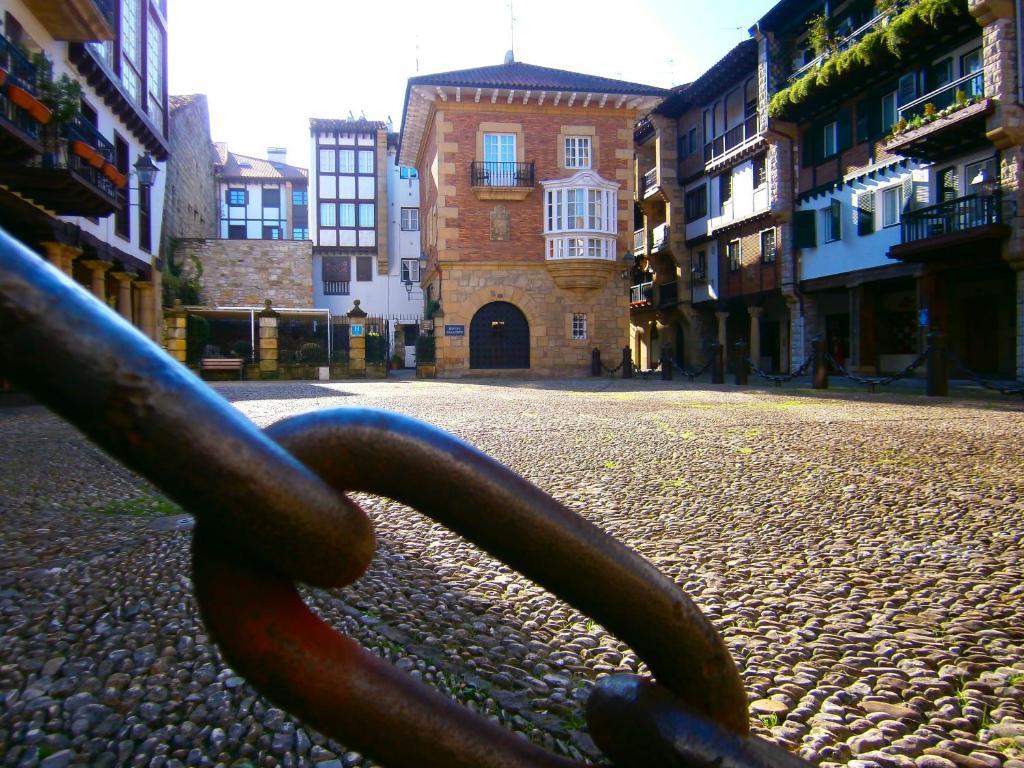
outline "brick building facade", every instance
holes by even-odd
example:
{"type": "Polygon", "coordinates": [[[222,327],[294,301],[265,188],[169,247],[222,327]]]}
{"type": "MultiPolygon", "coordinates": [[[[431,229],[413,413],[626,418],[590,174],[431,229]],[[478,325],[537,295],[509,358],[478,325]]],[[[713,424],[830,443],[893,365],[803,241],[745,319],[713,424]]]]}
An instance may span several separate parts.
{"type": "Polygon", "coordinates": [[[528,65],[508,59],[504,65],[411,78],[408,85],[398,163],[417,167],[421,183],[422,245],[428,262],[422,280],[427,300],[439,300],[442,313],[435,318],[439,374],[448,376],[501,374],[580,375],[588,371],[592,348],[599,348],[605,360],[616,361],[628,338],[628,297],[623,273],[631,242],[633,211],[633,128],[638,115],[657,104],[664,92],[657,88],[528,65]]]}

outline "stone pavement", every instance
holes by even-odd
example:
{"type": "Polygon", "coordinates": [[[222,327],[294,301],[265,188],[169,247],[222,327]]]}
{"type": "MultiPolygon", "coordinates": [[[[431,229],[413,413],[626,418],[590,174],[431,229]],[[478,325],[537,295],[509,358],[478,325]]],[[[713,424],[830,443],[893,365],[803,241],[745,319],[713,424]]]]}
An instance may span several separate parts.
{"type": "MultiPolygon", "coordinates": [[[[732,390],[677,382],[585,380],[566,382],[371,382],[222,384],[217,389],[260,426],[304,410],[359,404],[398,410],[444,427],[499,459],[647,557],[692,596],[723,634],[750,692],[752,728],[818,763],[871,768],[1024,768],[1024,482],[1020,449],[1024,441],[1024,407],[1017,401],[931,401],[914,396],[732,390]]],[[[172,505],[39,407],[0,410],[0,765],[200,766],[225,765],[370,765],[360,756],[309,731],[266,702],[224,664],[202,630],[190,590],[187,528],[172,505]]],[[[582,704],[595,679],[608,672],[646,670],[631,650],[591,621],[459,538],[394,502],[361,496],[379,531],[379,552],[365,578],[341,591],[308,590],[309,601],[327,620],[409,672],[551,749],[575,756],[595,757],[582,722],[582,704]]]]}

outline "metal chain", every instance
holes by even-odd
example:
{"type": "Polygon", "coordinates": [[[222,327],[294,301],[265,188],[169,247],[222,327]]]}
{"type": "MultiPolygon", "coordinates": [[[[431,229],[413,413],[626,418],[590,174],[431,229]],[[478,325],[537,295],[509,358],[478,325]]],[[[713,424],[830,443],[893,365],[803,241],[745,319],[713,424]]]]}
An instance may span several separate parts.
{"type": "Polygon", "coordinates": [[[863,384],[871,387],[873,392],[874,387],[887,385],[897,380],[907,377],[927,359],[931,348],[929,347],[915,358],[912,362],[896,373],[885,377],[862,377],[852,374],[829,353],[825,352],[825,358],[843,376],[859,384],[863,384]]]}
{"type": "Polygon", "coordinates": [[[946,350],[946,354],[955,367],[965,374],[977,384],[988,390],[996,391],[1004,395],[1024,395],[1024,382],[1016,381],[1014,386],[1008,387],[986,379],[965,365],[961,359],[953,352],[946,350]]]}
{"type": "Polygon", "coordinates": [[[775,383],[779,386],[784,383],[805,375],[808,367],[813,363],[814,357],[812,353],[798,369],[788,374],[769,374],[758,367],[750,358],[745,358],[750,368],[751,372],[764,379],[775,383]]]}
{"type": "Polygon", "coordinates": [[[713,354],[700,369],[692,372],[687,370],[673,360],[671,361],[673,368],[687,377],[692,381],[694,380],[708,371],[714,363],[715,359],[713,354]]]}
{"type": "Polygon", "coordinates": [[[345,493],[359,490],[391,497],[440,521],[603,624],[639,652],[657,679],[657,686],[628,675],[604,678],[587,704],[591,736],[621,766],[650,768],[713,761],[739,768],[808,765],[786,751],[748,735],[747,696],[722,639],[697,607],[677,586],[636,553],[486,455],[429,425],[390,412],[353,408],[331,409],[289,418],[263,432],[99,300],[0,231],[0,371],[197,516],[192,556],[196,594],[205,623],[230,663],[268,697],[325,733],[390,767],[471,768],[569,768],[579,764],[549,753],[446,699],[338,633],[305,607],[292,581],[327,587],[349,585],[365,571],[376,546],[368,516],[345,493]]]}

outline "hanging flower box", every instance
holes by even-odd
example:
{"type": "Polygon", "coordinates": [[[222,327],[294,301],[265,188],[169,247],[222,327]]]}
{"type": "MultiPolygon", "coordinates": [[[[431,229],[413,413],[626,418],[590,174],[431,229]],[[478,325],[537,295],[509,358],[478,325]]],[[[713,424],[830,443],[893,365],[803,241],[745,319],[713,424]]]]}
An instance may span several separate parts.
{"type": "Polygon", "coordinates": [[[110,163],[105,163],[102,168],[103,175],[119,189],[124,189],[127,183],[127,177],[121,173],[110,163]]]}
{"type": "Polygon", "coordinates": [[[71,147],[73,153],[83,159],[91,166],[98,169],[102,169],[106,161],[95,149],[85,142],[80,140],[73,140],[71,147]]]}
{"type": "Polygon", "coordinates": [[[35,120],[41,124],[45,124],[49,123],[51,115],[50,110],[27,91],[19,86],[9,84],[7,88],[7,93],[8,97],[12,103],[28,112],[35,120]]]}

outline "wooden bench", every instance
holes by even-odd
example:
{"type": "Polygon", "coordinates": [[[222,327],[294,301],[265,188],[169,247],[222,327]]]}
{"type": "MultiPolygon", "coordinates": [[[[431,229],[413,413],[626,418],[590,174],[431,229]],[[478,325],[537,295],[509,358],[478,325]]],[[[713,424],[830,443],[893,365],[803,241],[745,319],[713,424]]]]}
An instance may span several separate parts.
{"type": "Polygon", "coordinates": [[[241,358],[233,358],[203,358],[200,362],[200,370],[222,371],[235,370],[239,370],[239,380],[243,380],[244,368],[244,360],[241,358]]]}

